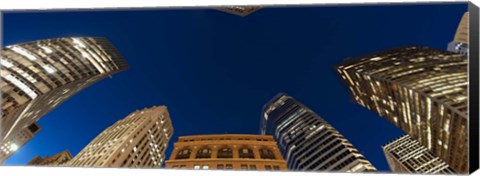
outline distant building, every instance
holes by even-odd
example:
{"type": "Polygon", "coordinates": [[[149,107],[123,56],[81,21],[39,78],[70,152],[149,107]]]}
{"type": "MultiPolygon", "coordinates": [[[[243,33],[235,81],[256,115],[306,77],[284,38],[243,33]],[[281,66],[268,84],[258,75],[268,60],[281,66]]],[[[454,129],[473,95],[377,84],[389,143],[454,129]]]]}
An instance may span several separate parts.
{"type": "Polygon", "coordinates": [[[468,169],[468,133],[467,129],[468,119],[468,97],[467,93],[468,81],[467,67],[468,61],[467,56],[420,46],[413,46],[394,49],[368,55],[355,59],[349,59],[338,67],[338,72],[346,83],[355,101],[361,105],[375,112],[411,136],[450,165],[454,170],[460,173],[466,173],[468,169]]]}
{"type": "Polygon", "coordinates": [[[127,68],[127,64],[113,45],[103,38],[82,37],[74,38],[64,38],[48,39],[7,46],[0,51],[1,80],[0,84],[2,95],[2,117],[0,123],[0,146],[9,141],[13,141],[15,136],[30,125],[36,122],[44,115],[57,107],[66,100],[85,88],[97,81],[110,76],[127,68]]]}
{"type": "Polygon", "coordinates": [[[68,150],[65,150],[65,151],[58,153],[52,156],[48,156],[44,158],[43,158],[39,156],[34,157],[32,160],[27,163],[27,165],[47,166],[59,166],[69,161],[73,158],[71,154],[68,150]]]}
{"type": "Polygon", "coordinates": [[[2,163],[20,148],[23,146],[35,136],[41,129],[41,128],[37,123],[33,123],[26,128],[25,128],[10,140],[3,143],[3,144],[0,148],[1,148],[0,153],[0,163],[2,163]]]}
{"type": "Polygon", "coordinates": [[[135,111],[123,119],[118,121],[106,129],[101,133],[74,157],[72,160],[65,164],[65,166],[84,167],[117,167],[140,168],[160,168],[165,158],[165,153],[169,140],[173,134],[173,129],[169,114],[166,106],[156,106],[154,107],[135,111]]]}
{"type": "Polygon", "coordinates": [[[382,147],[388,163],[392,172],[397,173],[401,173],[442,174],[455,174],[454,170],[446,163],[431,152],[417,141],[408,135],[405,135],[387,144],[382,147]]]}
{"type": "Polygon", "coordinates": [[[281,152],[287,163],[289,170],[302,171],[328,171],[351,172],[357,172],[376,171],[376,168],[346,139],[334,128],[318,115],[310,109],[293,98],[285,94],[278,94],[264,106],[263,115],[261,119],[260,133],[265,134],[272,135],[277,142],[281,152]]]}
{"type": "Polygon", "coordinates": [[[459,53],[466,55],[468,54],[469,48],[469,12],[465,12],[459,24],[453,41],[448,44],[448,46],[447,50],[452,52],[459,53]]]}
{"type": "Polygon", "coordinates": [[[281,155],[275,141],[271,136],[259,135],[225,134],[223,135],[207,135],[185,136],[179,137],[179,141],[174,144],[174,149],[168,161],[166,161],[166,168],[179,169],[199,169],[222,170],[287,170],[286,164],[281,155]]]}
{"type": "Polygon", "coordinates": [[[215,8],[216,9],[220,11],[221,11],[232,14],[237,15],[243,17],[248,15],[262,8],[260,7],[262,6],[224,6],[215,8]]]}

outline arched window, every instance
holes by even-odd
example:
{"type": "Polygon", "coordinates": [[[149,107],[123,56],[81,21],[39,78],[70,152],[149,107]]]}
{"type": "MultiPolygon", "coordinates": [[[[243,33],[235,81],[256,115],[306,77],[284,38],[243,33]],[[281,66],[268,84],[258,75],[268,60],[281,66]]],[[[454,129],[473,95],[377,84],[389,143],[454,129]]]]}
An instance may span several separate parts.
{"type": "Polygon", "coordinates": [[[217,158],[233,158],[233,156],[232,149],[230,148],[223,148],[219,149],[217,154],[217,158]]]}
{"type": "Polygon", "coordinates": [[[184,149],[180,151],[177,153],[176,159],[186,159],[190,158],[191,150],[187,149],[184,149]]]}
{"type": "Polygon", "coordinates": [[[240,148],[239,151],[239,158],[252,158],[253,160],[254,156],[253,150],[246,148],[240,148]]]}
{"type": "Polygon", "coordinates": [[[275,156],[275,155],[271,150],[267,149],[260,149],[260,157],[263,159],[276,159],[275,156]]]}
{"type": "Polygon", "coordinates": [[[211,149],[205,148],[198,150],[196,156],[197,159],[206,158],[211,158],[211,149]]]}

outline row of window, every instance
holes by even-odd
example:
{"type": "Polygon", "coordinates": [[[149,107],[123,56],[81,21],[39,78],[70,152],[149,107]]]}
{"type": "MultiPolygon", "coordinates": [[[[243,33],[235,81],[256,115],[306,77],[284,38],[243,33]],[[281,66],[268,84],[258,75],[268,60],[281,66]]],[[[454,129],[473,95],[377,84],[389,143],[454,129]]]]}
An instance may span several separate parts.
{"type": "Polygon", "coordinates": [[[215,140],[248,140],[265,141],[273,141],[270,139],[271,140],[267,139],[260,139],[244,138],[217,138],[219,139],[215,138],[203,138],[198,140],[192,139],[184,139],[183,142],[189,142],[198,141],[215,140]]]}
{"type": "MultiPolygon", "coordinates": [[[[212,150],[208,148],[204,148],[199,150],[198,150],[195,156],[196,159],[202,159],[211,158],[212,156],[212,150]]],[[[217,158],[233,158],[233,152],[231,148],[222,148],[220,149],[219,149],[217,154],[217,158]]],[[[252,149],[246,148],[241,148],[238,150],[239,154],[239,158],[249,158],[254,159],[255,157],[252,149]]],[[[271,150],[267,149],[261,149],[259,150],[260,154],[260,158],[263,159],[276,159],[275,155],[271,150]]],[[[183,149],[177,153],[176,158],[178,160],[185,159],[189,159],[191,154],[191,150],[189,149],[183,149]]]]}
{"type": "MultiPolygon", "coordinates": [[[[233,170],[233,165],[231,164],[217,164],[216,169],[219,170],[233,170]]],[[[252,165],[254,164],[249,165],[245,164],[241,164],[240,166],[240,170],[257,170],[257,165],[252,165]]],[[[193,169],[198,170],[207,170],[211,167],[210,166],[206,164],[204,165],[196,165],[198,164],[194,165],[193,169]]],[[[266,171],[267,170],[280,170],[280,169],[279,165],[264,165],[266,171]]],[[[186,165],[173,165],[172,168],[174,169],[178,168],[183,169],[187,168],[186,165]]]]}

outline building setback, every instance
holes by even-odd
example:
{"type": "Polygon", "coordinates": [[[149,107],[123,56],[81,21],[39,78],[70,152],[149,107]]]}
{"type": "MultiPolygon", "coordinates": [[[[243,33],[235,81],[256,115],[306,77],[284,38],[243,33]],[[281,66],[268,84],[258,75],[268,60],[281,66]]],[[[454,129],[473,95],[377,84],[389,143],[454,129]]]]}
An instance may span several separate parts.
{"type": "Polygon", "coordinates": [[[0,148],[1,148],[0,153],[0,163],[2,163],[20,148],[33,138],[41,129],[41,127],[36,123],[34,123],[25,128],[21,131],[14,137],[10,140],[3,143],[3,144],[0,148]]]}
{"type": "Polygon", "coordinates": [[[40,119],[44,115],[57,107],[66,100],[85,88],[97,81],[126,69],[128,67],[126,62],[112,44],[104,38],[80,37],[72,38],[59,38],[42,40],[7,46],[0,51],[1,80],[0,84],[2,95],[2,113],[0,131],[0,145],[12,140],[23,130],[40,119]]]}
{"type": "Polygon", "coordinates": [[[262,8],[260,7],[262,6],[221,6],[214,9],[228,13],[236,15],[243,17],[248,15],[262,8]]]}
{"type": "Polygon", "coordinates": [[[459,53],[466,55],[468,54],[469,45],[469,12],[465,12],[461,19],[459,24],[453,41],[448,44],[448,46],[447,50],[452,52],[459,53]]]}
{"type": "Polygon", "coordinates": [[[417,141],[408,135],[404,135],[387,144],[382,147],[388,163],[392,172],[397,173],[412,173],[435,174],[454,174],[454,170],[445,162],[436,156],[425,147],[417,141]]]}
{"type": "Polygon", "coordinates": [[[346,61],[338,67],[338,72],[346,83],[355,101],[361,105],[377,113],[410,135],[437,156],[444,160],[457,172],[464,173],[468,171],[468,136],[467,127],[468,117],[467,113],[468,105],[467,89],[468,83],[467,66],[468,62],[467,57],[463,55],[419,46],[410,46],[385,51],[346,61]]]}
{"type": "Polygon", "coordinates": [[[346,139],[335,129],[313,111],[293,98],[285,94],[278,94],[264,106],[263,115],[261,119],[260,133],[263,134],[273,135],[278,144],[280,150],[287,163],[289,170],[313,171],[330,171],[353,172],[376,171],[375,167],[346,139]]]}
{"type": "Polygon", "coordinates": [[[27,165],[47,166],[59,166],[69,161],[73,158],[71,154],[68,150],[65,150],[65,151],[58,153],[52,156],[48,156],[44,158],[43,158],[39,156],[34,157],[32,160],[27,163],[27,165]]]}
{"type": "Polygon", "coordinates": [[[168,161],[166,161],[166,168],[204,169],[225,170],[288,170],[285,161],[282,157],[275,141],[272,136],[262,135],[227,134],[223,134],[221,135],[207,135],[185,136],[181,136],[175,144],[175,147],[168,161]]]}
{"type": "Polygon", "coordinates": [[[118,167],[141,168],[160,168],[165,158],[165,153],[169,140],[173,134],[173,127],[166,106],[154,106],[154,107],[136,111],[107,128],[101,133],[74,157],[72,160],[65,164],[65,166],[84,167],[118,167]]]}

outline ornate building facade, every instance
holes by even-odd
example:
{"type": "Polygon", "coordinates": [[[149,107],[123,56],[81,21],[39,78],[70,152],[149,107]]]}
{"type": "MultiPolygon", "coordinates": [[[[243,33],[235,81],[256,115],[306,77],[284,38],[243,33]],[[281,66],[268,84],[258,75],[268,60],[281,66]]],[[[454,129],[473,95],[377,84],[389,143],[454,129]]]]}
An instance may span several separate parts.
{"type": "Polygon", "coordinates": [[[69,151],[67,150],[66,150],[52,156],[48,156],[43,158],[39,156],[34,157],[32,160],[27,163],[27,165],[47,166],[59,166],[71,160],[73,157],[69,151]]]}
{"type": "Polygon", "coordinates": [[[275,141],[271,136],[261,135],[227,134],[221,135],[207,135],[185,136],[179,137],[178,142],[176,142],[170,158],[166,163],[166,168],[179,169],[202,169],[225,170],[287,170],[286,164],[282,157],[275,141]]]}

